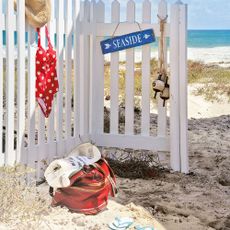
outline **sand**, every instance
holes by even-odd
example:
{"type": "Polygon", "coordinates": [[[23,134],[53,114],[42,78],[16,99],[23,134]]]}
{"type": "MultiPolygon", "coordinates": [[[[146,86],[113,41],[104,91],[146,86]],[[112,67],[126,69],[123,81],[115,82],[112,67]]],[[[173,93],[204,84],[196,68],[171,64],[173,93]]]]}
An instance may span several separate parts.
{"type": "MultiPolygon", "coordinates": [[[[128,229],[134,229],[135,224],[141,224],[144,226],[152,226],[157,230],[165,229],[172,230],[230,230],[230,110],[229,112],[230,104],[224,102],[223,104],[206,102],[203,98],[194,96],[189,93],[189,151],[190,173],[186,175],[174,172],[165,172],[161,174],[157,178],[149,180],[137,179],[117,178],[119,190],[119,195],[114,199],[110,199],[107,209],[96,216],[87,216],[70,212],[64,208],[51,208],[48,213],[41,213],[40,223],[32,222],[23,225],[12,223],[7,226],[0,224],[0,229],[40,229],[44,230],[48,229],[57,230],[61,229],[94,230],[104,230],[108,229],[107,224],[111,222],[116,216],[129,217],[133,217],[136,223],[128,229]]],[[[48,184],[43,184],[37,188],[46,199],[46,205],[50,204],[51,199],[48,194],[48,184]]],[[[170,156],[166,155],[165,160],[160,163],[167,165],[170,156]]]]}

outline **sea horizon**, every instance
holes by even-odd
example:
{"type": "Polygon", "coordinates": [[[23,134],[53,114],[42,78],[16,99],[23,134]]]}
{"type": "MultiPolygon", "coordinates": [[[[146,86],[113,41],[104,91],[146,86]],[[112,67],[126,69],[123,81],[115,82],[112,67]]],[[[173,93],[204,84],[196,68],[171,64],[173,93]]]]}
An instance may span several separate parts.
{"type": "MultiPolygon", "coordinates": [[[[190,60],[203,62],[207,64],[217,64],[224,67],[230,67],[230,29],[202,29],[204,30],[198,29],[189,29],[187,36],[188,58],[190,60]]],[[[151,58],[158,58],[158,41],[151,44],[151,58]]],[[[140,62],[142,58],[141,47],[137,47],[135,50],[135,62],[140,62]]],[[[16,51],[17,43],[17,34],[16,31],[14,36],[15,52],[15,59],[17,55],[17,49],[16,51]]],[[[126,58],[125,52],[120,52],[120,61],[124,61],[126,58]]],[[[3,45],[6,46],[6,34],[3,30],[3,45]]],[[[110,62],[110,55],[105,55],[105,60],[110,62]]],[[[54,45],[56,46],[56,35],[55,33],[54,45]]],[[[26,42],[27,44],[28,37],[26,33],[26,42]]],[[[169,46],[169,38],[167,42],[169,46]]],[[[169,60],[169,54],[168,57],[169,60]]]]}

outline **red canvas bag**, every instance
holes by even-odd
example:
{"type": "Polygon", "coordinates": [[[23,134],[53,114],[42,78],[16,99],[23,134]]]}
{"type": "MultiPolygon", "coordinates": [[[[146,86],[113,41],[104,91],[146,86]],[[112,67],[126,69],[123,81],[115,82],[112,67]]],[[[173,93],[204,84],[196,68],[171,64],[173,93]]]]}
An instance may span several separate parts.
{"type": "Polygon", "coordinates": [[[109,165],[105,159],[101,159],[96,163],[89,166],[85,166],[82,170],[78,172],[70,178],[71,183],[69,187],[62,188],[58,188],[54,193],[52,188],[50,188],[50,194],[53,198],[52,199],[52,206],[65,206],[70,210],[74,212],[86,214],[96,214],[105,208],[107,205],[109,195],[114,197],[117,192],[116,183],[115,177],[113,172],[109,165]]]}

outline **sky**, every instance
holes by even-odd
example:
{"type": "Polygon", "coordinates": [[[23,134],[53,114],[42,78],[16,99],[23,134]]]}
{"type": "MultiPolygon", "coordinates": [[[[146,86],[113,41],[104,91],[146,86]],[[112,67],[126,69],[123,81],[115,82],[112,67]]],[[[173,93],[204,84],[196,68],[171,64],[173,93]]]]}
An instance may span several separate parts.
{"type": "MultiPolygon", "coordinates": [[[[180,0],[184,3],[188,4],[188,28],[191,29],[229,29],[230,31],[230,0],[180,0]]],[[[157,4],[160,0],[151,0],[153,6],[152,7],[153,17],[157,15],[153,12],[156,12],[157,8],[157,4]]],[[[141,5],[143,1],[144,0],[134,0],[141,13],[141,5]]],[[[119,1],[123,7],[126,4],[128,0],[119,0],[119,1]]],[[[168,0],[166,1],[170,4],[169,5],[176,2],[178,0],[168,0]]],[[[111,4],[112,0],[104,0],[104,1],[107,5],[111,4]]]]}
{"type": "MultiPolygon", "coordinates": [[[[188,28],[191,29],[230,29],[230,0],[182,0],[182,2],[188,4],[188,28]]],[[[110,18],[109,17],[110,7],[112,0],[104,0],[106,7],[106,19],[110,18]]],[[[160,0],[151,0],[152,6],[153,17],[156,17],[157,4],[160,0]]],[[[128,0],[118,0],[121,4],[123,11],[122,9],[121,17],[125,18],[125,6],[128,0]]],[[[133,0],[136,2],[138,11],[137,12],[141,12],[141,5],[144,0],[133,0]]],[[[174,3],[178,0],[166,0],[170,4],[174,3]]],[[[0,0],[0,2],[3,2],[3,10],[5,7],[6,0],[0,0]]],[[[137,14],[137,21],[140,20],[140,15],[137,14]]]]}

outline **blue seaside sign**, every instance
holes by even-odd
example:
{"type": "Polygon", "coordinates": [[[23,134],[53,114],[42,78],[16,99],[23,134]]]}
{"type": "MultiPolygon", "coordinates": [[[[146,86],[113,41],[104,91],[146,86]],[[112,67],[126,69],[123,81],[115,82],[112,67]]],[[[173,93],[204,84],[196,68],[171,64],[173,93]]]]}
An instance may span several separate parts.
{"type": "Polygon", "coordinates": [[[153,29],[148,29],[146,30],[140,31],[120,36],[117,36],[113,38],[108,39],[101,41],[101,45],[102,53],[105,54],[119,51],[135,47],[140,46],[154,42],[155,42],[155,37],[153,29]]]}

